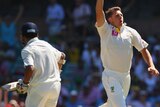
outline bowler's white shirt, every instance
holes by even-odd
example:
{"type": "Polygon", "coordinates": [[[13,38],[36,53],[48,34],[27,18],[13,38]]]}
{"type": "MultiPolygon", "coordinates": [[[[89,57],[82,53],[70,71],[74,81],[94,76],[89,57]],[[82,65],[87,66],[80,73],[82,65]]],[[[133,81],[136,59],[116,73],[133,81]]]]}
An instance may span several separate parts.
{"type": "Polygon", "coordinates": [[[103,67],[107,69],[109,69],[121,72],[129,72],[131,67],[132,60],[133,54],[133,46],[139,51],[143,50],[142,49],[147,47],[148,45],[141,37],[137,31],[132,28],[129,27],[125,25],[122,26],[120,31],[117,36],[116,33],[116,28],[106,22],[101,26],[100,27],[96,26],[99,34],[100,35],[101,49],[101,58],[103,63],[103,67]]]}
{"type": "Polygon", "coordinates": [[[58,66],[58,61],[59,61],[61,56],[61,52],[56,49],[53,47],[48,43],[42,40],[40,40],[36,37],[32,39],[31,39],[23,49],[21,52],[21,54],[24,64],[24,66],[33,65],[34,67],[34,72],[33,76],[30,81],[30,85],[36,85],[41,84],[49,82],[60,81],[60,74],[58,66]]]}

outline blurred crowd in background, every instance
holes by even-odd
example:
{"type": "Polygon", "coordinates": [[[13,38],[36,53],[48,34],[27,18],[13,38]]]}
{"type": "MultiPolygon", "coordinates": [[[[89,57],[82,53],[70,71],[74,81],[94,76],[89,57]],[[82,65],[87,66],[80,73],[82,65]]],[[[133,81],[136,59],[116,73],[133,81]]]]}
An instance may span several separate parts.
{"type": "MultiPolygon", "coordinates": [[[[95,6],[96,0],[0,0],[0,85],[3,85],[9,82],[16,81],[20,78],[23,78],[24,71],[23,67],[23,63],[21,57],[21,50],[23,47],[19,40],[20,31],[20,27],[23,23],[27,21],[31,21],[37,24],[39,28],[39,32],[40,38],[47,41],[57,48],[65,53],[67,62],[63,68],[63,72],[61,73],[62,83],[61,91],[57,107],[97,107],[107,101],[107,96],[104,90],[103,86],[101,82],[101,74],[103,70],[100,57],[99,37],[95,28],[95,6]]],[[[131,88],[129,94],[127,98],[127,105],[130,105],[132,107],[160,107],[160,78],[149,75],[147,71],[147,67],[144,61],[138,51],[134,49],[133,64],[131,70],[131,75],[132,79],[131,88]]],[[[137,21],[137,20],[143,23],[143,21],[147,20],[154,21],[154,19],[160,18],[160,0],[105,0],[105,4],[104,9],[117,5],[121,7],[124,14],[124,18],[126,22],[137,21]]],[[[153,28],[156,32],[148,34],[146,33],[150,31],[146,31],[143,30],[146,26],[134,23],[131,26],[129,22],[128,25],[134,28],[138,28],[138,26],[143,26],[137,31],[141,32],[142,38],[150,44],[148,48],[152,54],[153,59],[155,64],[160,72],[160,39],[157,27],[153,28]]],[[[5,92],[0,89],[0,107],[25,107],[24,103],[26,95],[20,95],[15,92],[5,92]]],[[[156,22],[159,26],[160,20],[156,22]]]]}

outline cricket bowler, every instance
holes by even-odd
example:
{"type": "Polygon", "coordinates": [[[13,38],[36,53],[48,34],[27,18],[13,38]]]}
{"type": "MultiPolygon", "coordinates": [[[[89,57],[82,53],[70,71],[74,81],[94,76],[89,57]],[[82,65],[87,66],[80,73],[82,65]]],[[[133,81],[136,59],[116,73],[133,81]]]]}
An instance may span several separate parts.
{"type": "Polygon", "coordinates": [[[102,74],[102,82],[108,97],[107,103],[106,103],[99,107],[126,107],[126,102],[125,100],[127,96],[130,87],[131,79],[130,74],[130,70],[132,62],[133,52],[133,47],[135,47],[142,55],[144,59],[148,66],[148,72],[153,75],[158,76],[159,72],[155,67],[151,56],[150,53],[147,48],[148,47],[148,43],[142,39],[139,33],[134,29],[125,25],[124,22],[123,15],[120,7],[113,7],[109,8],[104,14],[103,8],[104,2],[104,0],[97,0],[96,5],[96,27],[100,37],[101,55],[101,59],[103,64],[104,70],[102,74]]]}

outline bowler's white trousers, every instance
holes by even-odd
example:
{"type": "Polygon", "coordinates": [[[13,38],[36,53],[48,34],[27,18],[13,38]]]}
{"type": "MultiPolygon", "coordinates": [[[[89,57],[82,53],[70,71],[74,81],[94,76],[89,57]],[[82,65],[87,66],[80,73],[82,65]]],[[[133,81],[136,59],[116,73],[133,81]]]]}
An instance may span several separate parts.
{"type": "Polygon", "coordinates": [[[99,107],[126,107],[126,103],[125,100],[128,94],[130,86],[131,78],[129,72],[123,73],[107,69],[105,69],[102,74],[102,82],[108,97],[107,103],[106,103],[99,107]]]}
{"type": "Polygon", "coordinates": [[[61,83],[58,81],[54,82],[53,84],[53,82],[45,84],[39,85],[34,87],[30,87],[32,88],[28,91],[27,96],[25,103],[26,107],[56,107],[60,91],[61,87],[61,83]]]}

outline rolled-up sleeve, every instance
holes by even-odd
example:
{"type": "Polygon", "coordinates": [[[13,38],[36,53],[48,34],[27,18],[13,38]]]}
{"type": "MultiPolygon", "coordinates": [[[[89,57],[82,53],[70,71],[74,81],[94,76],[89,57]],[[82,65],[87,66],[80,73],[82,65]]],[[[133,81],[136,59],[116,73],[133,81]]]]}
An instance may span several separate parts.
{"type": "Polygon", "coordinates": [[[95,26],[96,27],[100,37],[105,36],[107,35],[105,35],[109,30],[109,25],[107,21],[101,26],[99,28],[96,23],[95,26]]]}
{"type": "Polygon", "coordinates": [[[62,55],[62,52],[61,52],[55,48],[53,46],[53,51],[56,58],[57,62],[59,61],[62,55]]]}
{"type": "Polygon", "coordinates": [[[32,53],[26,50],[22,50],[21,53],[22,58],[23,60],[24,66],[34,65],[34,61],[32,53]]]}
{"type": "Polygon", "coordinates": [[[142,39],[140,35],[136,30],[132,30],[132,34],[133,38],[132,40],[132,44],[138,51],[142,51],[141,50],[148,47],[148,43],[142,39]]]}

